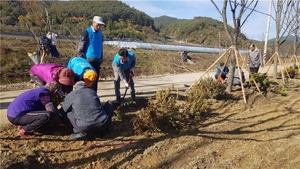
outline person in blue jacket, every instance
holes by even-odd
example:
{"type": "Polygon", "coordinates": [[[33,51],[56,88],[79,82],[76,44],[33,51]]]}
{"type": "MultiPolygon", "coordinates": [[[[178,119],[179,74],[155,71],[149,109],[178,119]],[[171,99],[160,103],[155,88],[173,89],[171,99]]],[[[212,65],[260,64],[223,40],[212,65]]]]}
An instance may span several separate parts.
{"type": "Polygon", "coordinates": [[[79,81],[83,81],[85,82],[87,87],[91,88],[95,91],[97,92],[97,91],[94,87],[93,89],[93,84],[98,82],[97,78],[98,76],[95,69],[93,67],[86,59],[78,57],[74,57],[69,60],[68,59],[67,68],[72,69],[75,73],[75,83],[79,81]]]}
{"type": "Polygon", "coordinates": [[[134,101],[135,99],[135,93],[134,82],[132,78],[134,76],[134,72],[136,61],[136,59],[134,53],[131,51],[126,50],[128,49],[122,48],[121,48],[118,53],[114,56],[114,58],[112,62],[112,66],[114,71],[114,87],[115,91],[116,99],[117,102],[121,102],[120,86],[120,82],[121,80],[124,84],[126,88],[129,88],[130,86],[131,92],[131,97],[134,101]]]}
{"type": "Polygon", "coordinates": [[[37,132],[48,124],[53,123],[50,125],[62,123],[57,110],[57,106],[55,105],[53,100],[55,95],[60,95],[60,96],[64,95],[61,89],[61,85],[56,82],[51,82],[42,87],[26,91],[22,93],[13,100],[9,105],[7,109],[7,117],[9,121],[13,124],[18,126],[19,131],[19,135],[23,138],[30,138],[34,137],[34,133],[37,132]]]}
{"type": "Polygon", "coordinates": [[[82,32],[80,41],[78,45],[77,55],[80,57],[85,58],[93,67],[96,71],[97,75],[96,80],[93,84],[92,87],[96,92],[97,90],[97,84],[100,74],[100,67],[103,61],[103,35],[101,29],[102,26],[105,25],[103,21],[103,18],[99,16],[94,16],[93,20],[92,25],[82,32]]]}
{"type": "Polygon", "coordinates": [[[221,81],[219,82],[226,83],[227,81],[227,75],[229,71],[229,69],[227,65],[224,65],[223,61],[217,68],[215,75],[215,79],[221,81]]]}

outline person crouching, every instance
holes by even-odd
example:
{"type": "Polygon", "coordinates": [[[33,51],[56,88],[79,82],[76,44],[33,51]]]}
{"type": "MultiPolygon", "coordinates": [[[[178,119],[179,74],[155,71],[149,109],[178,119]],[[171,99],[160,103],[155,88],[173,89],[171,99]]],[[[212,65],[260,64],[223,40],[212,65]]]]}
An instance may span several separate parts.
{"type": "Polygon", "coordinates": [[[88,138],[88,136],[96,132],[99,132],[99,134],[110,128],[112,115],[113,115],[113,106],[111,101],[107,101],[104,106],[102,106],[99,98],[96,92],[92,89],[87,87],[85,81],[78,81],[74,86],[73,91],[66,96],[64,101],[62,105],[62,109],[66,114],[66,115],[73,127],[73,131],[74,133],[70,135],[70,139],[75,140],[88,138]]]}
{"type": "Polygon", "coordinates": [[[9,105],[7,111],[7,117],[10,122],[15,125],[19,125],[18,126],[20,138],[31,138],[35,136],[35,132],[37,132],[42,128],[46,126],[46,124],[53,123],[50,125],[56,124],[58,125],[61,121],[60,117],[58,113],[57,108],[53,102],[53,97],[57,94],[61,96],[65,94],[61,91],[61,85],[56,82],[51,82],[42,87],[26,91],[22,93],[13,100],[9,105]]]}

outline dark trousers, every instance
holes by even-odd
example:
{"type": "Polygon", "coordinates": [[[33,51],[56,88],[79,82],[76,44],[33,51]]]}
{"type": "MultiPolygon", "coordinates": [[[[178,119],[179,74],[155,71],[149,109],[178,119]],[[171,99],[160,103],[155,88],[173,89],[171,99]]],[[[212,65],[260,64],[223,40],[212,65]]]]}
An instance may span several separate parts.
{"type": "Polygon", "coordinates": [[[111,101],[107,101],[104,105],[103,108],[106,113],[108,117],[102,122],[97,123],[92,125],[86,126],[79,126],[76,124],[76,120],[74,117],[74,112],[72,111],[68,112],[67,115],[68,118],[73,127],[74,134],[75,133],[83,132],[86,133],[91,133],[96,131],[99,132],[103,131],[108,128],[109,128],[111,124],[111,120],[113,115],[113,105],[111,101]]]}
{"type": "MultiPolygon", "coordinates": [[[[135,95],[135,91],[134,82],[132,78],[131,76],[130,78],[130,69],[126,70],[123,71],[126,78],[127,83],[130,85],[131,93],[131,97],[133,97],[134,99],[135,95]]],[[[120,77],[118,73],[116,72],[114,72],[115,79],[114,81],[114,85],[115,93],[117,100],[120,99],[121,95],[120,90],[120,77]]]]}
{"type": "Polygon", "coordinates": [[[87,59],[93,68],[96,70],[97,76],[96,80],[94,81],[92,86],[91,87],[93,90],[97,92],[98,82],[100,75],[101,60],[99,59],[87,59]]]}
{"type": "Polygon", "coordinates": [[[249,67],[251,73],[258,73],[259,67],[249,67]]]}
{"type": "Polygon", "coordinates": [[[10,117],[8,117],[8,120],[13,124],[22,126],[26,133],[32,133],[36,131],[45,125],[50,119],[50,112],[46,111],[31,111],[22,116],[14,118],[10,117]]]}
{"type": "MultiPolygon", "coordinates": [[[[259,67],[249,67],[250,71],[251,74],[256,73],[258,73],[259,67]]],[[[250,80],[251,76],[249,73],[249,78],[250,80]]]]}

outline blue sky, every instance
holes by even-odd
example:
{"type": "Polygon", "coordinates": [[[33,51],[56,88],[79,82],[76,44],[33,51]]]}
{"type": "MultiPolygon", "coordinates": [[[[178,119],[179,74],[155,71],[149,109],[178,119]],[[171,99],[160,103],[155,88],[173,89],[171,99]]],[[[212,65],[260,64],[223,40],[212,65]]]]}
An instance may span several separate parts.
{"type": "MultiPolygon", "coordinates": [[[[217,10],[210,0],[138,0],[121,0],[121,1],[134,8],[143,12],[152,17],[158,17],[164,15],[181,19],[192,19],[197,16],[209,17],[217,20],[222,21],[222,17],[217,11],[217,10]]],[[[269,8],[270,0],[260,0],[256,8],[259,12],[255,12],[248,18],[246,22],[242,28],[242,32],[250,39],[256,39],[254,40],[264,41],[267,27],[268,16],[269,8]],[[265,14],[258,13],[260,12],[265,14]]],[[[271,19],[270,26],[269,35],[269,39],[274,38],[275,36],[275,23],[273,19],[271,19]]],[[[216,3],[222,11],[222,6],[223,0],[215,0],[216,3]]],[[[228,23],[231,24],[232,22],[232,15],[230,12],[228,15],[228,23]]],[[[243,14],[244,18],[247,16],[243,14]]]]}

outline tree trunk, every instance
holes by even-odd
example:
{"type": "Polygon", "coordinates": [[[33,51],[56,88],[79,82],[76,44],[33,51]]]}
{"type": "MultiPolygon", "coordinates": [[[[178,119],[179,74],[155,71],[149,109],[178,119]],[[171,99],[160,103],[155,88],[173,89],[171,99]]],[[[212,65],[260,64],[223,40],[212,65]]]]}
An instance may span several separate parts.
{"type": "Polygon", "coordinates": [[[277,73],[278,61],[279,53],[278,55],[279,47],[279,42],[278,38],[276,38],[275,43],[275,53],[273,53],[277,55],[274,57],[274,62],[273,67],[274,65],[273,70],[273,79],[277,79],[277,73]]]}
{"type": "MultiPolygon", "coordinates": [[[[230,65],[229,67],[228,78],[226,92],[231,92],[232,90],[233,82],[234,78],[234,74],[236,65],[236,62],[235,51],[233,51],[231,52],[230,61],[230,65]]],[[[235,35],[234,38],[234,50],[237,50],[237,35],[235,35]]]]}

